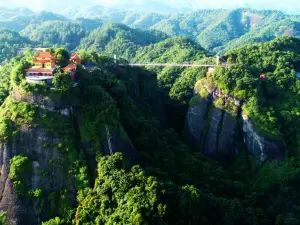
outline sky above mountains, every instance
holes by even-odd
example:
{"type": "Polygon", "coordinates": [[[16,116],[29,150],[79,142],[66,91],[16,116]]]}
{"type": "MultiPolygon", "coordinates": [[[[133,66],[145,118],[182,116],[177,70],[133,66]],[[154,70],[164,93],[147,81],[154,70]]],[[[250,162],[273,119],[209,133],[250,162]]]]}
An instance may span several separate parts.
{"type": "Polygon", "coordinates": [[[132,8],[151,11],[174,12],[187,11],[206,8],[227,8],[248,7],[260,9],[276,9],[291,13],[300,13],[300,7],[299,0],[227,0],[217,0],[213,1],[209,0],[80,0],[82,1],[74,0],[27,0],[0,0],[0,6],[11,7],[28,7],[36,11],[43,10],[58,12],[69,7],[76,7],[92,5],[102,5],[107,7],[132,8]]]}

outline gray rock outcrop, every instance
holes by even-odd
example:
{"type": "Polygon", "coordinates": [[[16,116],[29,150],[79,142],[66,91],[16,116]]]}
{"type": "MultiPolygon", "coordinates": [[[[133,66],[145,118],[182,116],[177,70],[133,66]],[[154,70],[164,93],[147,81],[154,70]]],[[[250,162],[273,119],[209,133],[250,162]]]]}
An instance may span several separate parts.
{"type": "Polygon", "coordinates": [[[283,141],[277,140],[269,140],[258,134],[255,130],[252,123],[247,116],[243,114],[242,116],[243,118],[244,143],[246,144],[248,152],[253,154],[256,156],[258,164],[262,164],[267,160],[284,160],[285,158],[285,145],[283,141]]]}
{"type": "Polygon", "coordinates": [[[238,147],[243,141],[247,148],[248,152],[254,155],[257,159],[257,163],[260,165],[267,160],[284,160],[286,147],[284,141],[276,140],[269,140],[256,132],[250,120],[243,115],[236,112],[241,112],[242,106],[241,101],[231,96],[224,94],[216,89],[206,87],[204,84],[200,85],[198,84],[194,94],[200,92],[201,88],[205,88],[209,95],[206,99],[200,98],[199,100],[199,104],[190,107],[187,114],[185,128],[183,134],[184,141],[195,151],[200,151],[206,156],[216,159],[219,159],[225,163],[229,163],[232,162],[238,153],[238,147]],[[219,108],[214,106],[214,102],[221,98],[224,104],[224,105],[219,108]],[[233,113],[224,107],[225,105],[229,105],[238,109],[233,113]],[[239,119],[243,121],[242,126],[238,122],[239,119]],[[243,134],[239,138],[237,134],[243,134]],[[244,134],[244,140],[240,140],[244,134]]]}
{"type": "Polygon", "coordinates": [[[190,144],[192,148],[196,150],[198,147],[203,145],[202,139],[203,135],[202,136],[205,126],[206,122],[206,118],[209,107],[210,102],[206,99],[201,99],[200,104],[193,107],[190,107],[188,111],[187,116],[184,133],[183,133],[185,141],[190,144]]]}

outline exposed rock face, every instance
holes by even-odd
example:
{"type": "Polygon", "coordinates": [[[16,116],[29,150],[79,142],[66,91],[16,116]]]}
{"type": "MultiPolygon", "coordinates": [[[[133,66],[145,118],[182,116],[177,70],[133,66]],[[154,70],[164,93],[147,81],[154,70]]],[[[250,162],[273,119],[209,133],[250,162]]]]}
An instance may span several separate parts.
{"type": "Polygon", "coordinates": [[[205,99],[201,99],[201,101],[199,105],[192,107],[189,108],[186,121],[185,127],[185,131],[183,134],[185,139],[187,143],[190,143],[193,148],[193,149],[197,149],[204,144],[201,142],[202,138],[202,134],[205,128],[207,112],[209,107],[210,102],[209,101],[205,99]]]}
{"type": "MultiPolygon", "coordinates": [[[[56,147],[45,148],[45,145],[51,143],[51,146],[57,146],[60,140],[57,136],[49,137],[45,129],[41,128],[32,128],[24,126],[19,131],[19,133],[13,140],[6,144],[1,144],[0,161],[1,170],[0,181],[0,209],[7,212],[7,219],[8,224],[41,224],[42,219],[39,214],[41,206],[38,199],[25,200],[23,197],[19,198],[14,191],[12,182],[8,177],[10,164],[9,161],[14,156],[22,154],[27,155],[32,162],[32,167],[31,182],[29,182],[29,189],[41,189],[47,192],[57,191],[63,189],[71,189],[71,185],[68,180],[68,175],[63,166],[66,165],[65,158],[62,152],[56,147]]],[[[45,209],[47,209],[47,200],[44,205],[45,209]]]]}
{"type": "Polygon", "coordinates": [[[18,224],[17,211],[17,199],[16,194],[13,187],[12,181],[8,178],[9,172],[9,161],[12,157],[12,142],[10,142],[6,144],[0,144],[0,164],[1,168],[0,183],[0,210],[1,212],[5,211],[9,212],[7,215],[7,223],[10,224],[18,224]]]}
{"type": "MultiPolygon", "coordinates": [[[[20,89],[14,88],[16,89],[13,89],[10,95],[10,97],[16,101],[23,102],[31,103],[31,104],[47,110],[53,112],[57,112],[61,114],[66,116],[70,116],[72,113],[72,107],[70,106],[70,102],[66,101],[65,102],[61,100],[54,100],[49,98],[42,95],[29,93],[24,93],[24,91],[20,89]]],[[[75,105],[74,103],[71,105],[75,105]]]]}
{"type": "MultiPolygon", "coordinates": [[[[257,133],[253,127],[252,123],[243,115],[243,125],[238,125],[238,119],[242,116],[237,114],[228,112],[224,109],[217,108],[213,106],[213,102],[221,98],[224,102],[224,106],[228,103],[236,107],[241,111],[241,102],[231,96],[226,95],[216,89],[208,88],[203,83],[202,87],[208,91],[209,95],[208,100],[204,99],[199,100],[200,104],[189,108],[186,119],[186,123],[183,135],[185,142],[196,151],[200,151],[205,155],[212,158],[219,159],[225,163],[228,163],[232,161],[238,153],[238,144],[239,144],[238,135],[244,133],[244,142],[247,147],[249,153],[253,154],[256,156],[258,164],[262,164],[266,159],[275,160],[283,160],[285,157],[285,145],[283,141],[268,140],[257,133]]],[[[200,91],[199,84],[195,90],[196,95],[200,91]]]]}
{"type": "Polygon", "coordinates": [[[109,128],[107,127],[106,131],[107,135],[106,140],[103,141],[103,152],[108,155],[114,154],[117,152],[122,152],[125,157],[129,158],[132,162],[136,163],[140,163],[140,156],[130,141],[125,139],[121,137],[120,133],[115,131],[111,132],[109,128]]]}
{"type": "Polygon", "coordinates": [[[190,146],[196,151],[200,151],[206,156],[223,160],[227,162],[232,160],[236,154],[237,138],[236,131],[237,133],[237,118],[233,116],[221,109],[213,107],[211,102],[206,105],[205,112],[203,107],[198,106],[190,108],[187,116],[186,123],[186,127],[184,133],[184,138],[187,144],[192,143],[194,144],[190,146]]]}
{"type": "Polygon", "coordinates": [[[253,125],[246,115],[243,115],[243,121],[244,141],[245,143],[249,152],[255,155],[259,164],[263,163],[267,160],[284,160],[285,158],[285,145],[283,141],[269,140],[259,135],[258,135],[253,126],[253,125]]]}
{"type": "Polygon", "coordinates": [[[223,114],[222,110],[218,108],[214,108],[211,115],[209,127],[207,134],[205,136],[205,146],[203,150],[204,155],[210,156],[212,157],[216,155],[218,150],[218,145],[219,127],[220,123],[222,120],[223,114]]]}
{"type": "MultiPolygon", "coordinates": [[[[213,101],[223,97],[227,102],[231,101],[234,104],[240,104],[229,96],[226,96],[212,88],[208,88],[203,85],[209,93],[209,96],[205,99],[201,98],[199,105],[190,107],[187,115],[185,129],[183,135],[185,141],[196,151],[200,151],[206,156],[222,160],[227,162],[232,160],[236,153],[237,140],[236,136],[237,126],[237,117],[232,116],[224,110],[213,106],[213,101]]],[[[199,84],[195,89],[196,94],[200,91],[199,84]]]]}
{"type": "Polygon", "coordinates": [[[222,124],[222,129],[219,136],[218,143],[218,154],[223,158],[230,162],[231,161],[233,160],[237,153],[237,118],[227,112],[224,112],[222,124]]]}
{"type": "MultiPolygon", "coordinates": [[[[7,223],[10,225],[24,225],[29,224],[31,225],[40,224],[44,221],[48,220],[51,214],[50,210],[51,200],[45,197],[29,197],[28,190],[35,190],[39,189],[43,191],[47,197],[49,193],[65,190],[71,193],[75,188],[74,179],[73,175],[68,174],[70,163],[65,151],[59,147],[63,140],[62,135],[70,135],[68,131],[62,130],[59,135],[58,132],[53,133],[41,124],[20,124],[14,128],[17,133],[6,143],[0,143],[0,211],[7,212],[7,223]],[[20,195],[15,192],[13,182],[9,179],[10,165],[10,160],[16,155],[26,155],[32,164],[32,171],[26,171],[30,178],[26,184],[26,194],[20,195]]],[[[13,91],[10,97],[12,101],[20,102],[23,101],[38,107],[38,117],[45,118],[47,111],[61,113],[60,123],[66,122],[72,124],[72,109],[71,105],[61,104],[61,102],[55,102],[48,99],[44,99],[40,96],[30,95],[23,95],[19,92],[13,91]]],[[[73,196],[68,194],[71,202],[73,196]]]]}

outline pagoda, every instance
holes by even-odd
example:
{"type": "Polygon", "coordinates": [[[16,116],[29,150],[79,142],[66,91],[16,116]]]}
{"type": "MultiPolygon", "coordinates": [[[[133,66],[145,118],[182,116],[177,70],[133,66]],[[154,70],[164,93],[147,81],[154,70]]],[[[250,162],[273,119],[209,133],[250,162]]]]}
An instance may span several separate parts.
{"type": "Polygon", "coordinates": [[[76,64],[72,63],[73,64],[70,64],[63,68],[62,69],[64,72],[65,73],[69,72],[73,81],[77,80],[76,79],[76,68],[77,68],[76,64]]]}
{"type": "Polygon", "coordinates": [[[72,54],[69,60],[71,62],[65,67],[61,69],[66,73],[67,72],[69,72],[71,76],[73,81],[77,80],[76,79],[76,74],[77,64],[81,64],[81,60],[79,56],[75,53],[72,53],[72,54]]]}
{"type": "Polygon", "coordinates": [[[79,56],[75,53],[72,53],[71,57],[70,58],[70,62],[74,63],[81,64],[81,60],[79,56]]]}
{"type": "MultiPolygon", "coordinates": [[[[56,69],[56,55],[49,52],[38,52],[34,57],[34,66],[28,69],[25,69],[26,75],[26,79],[28,83],[40,83],[45,81],[51,83],[52,80],[56,69]]],[[[81,60],[79,56],[75,53],[74,52],[69,60],[71,62],[65,67],[61,69],[65,73],[69,73],[73,81],[77,80],[76,79],[76,72],[77,64],[81,64],[81,60]]]]}
{"type": "Polygon", "coordinates": [[[55,54],[53,54],[49,52],[38,52],[34,57],[34,61],[33,61],[35,65],[31,68],[25,70],[26,74],[26,78],[27,82],[32,83],[39,83],[42,81],[52,80],[53,79],[53,75],[56,68],[55,62],[56,60],[55,54]]]}

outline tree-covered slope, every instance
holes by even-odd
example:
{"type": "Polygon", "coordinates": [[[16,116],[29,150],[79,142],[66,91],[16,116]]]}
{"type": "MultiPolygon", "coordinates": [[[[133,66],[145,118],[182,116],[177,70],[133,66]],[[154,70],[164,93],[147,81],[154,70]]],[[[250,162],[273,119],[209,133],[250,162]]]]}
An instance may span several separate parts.
{"type": "MultiPolygon", "coordinates": [[[[254,33],[263,29],[267,26],[285,19],[291,22],[295,17],[288,15],[286,15],[278,11],[264,10],[261,11],[248,9],[238,9],[236,10],[202,10],[192,13],[184,15],[180,15],[163,20],[150,28],[163,31],[170,35],[184,35],[198,41],[198,43],[207,49],[217,51],[217,47],[227,44],[229,41],[234,40],[238,41],[240,37],[241,37],[254,29],[256,29],[254,33]]],[[[240,43],[240,46],[246,43],[240,43]]],[[[263,39],[267,41],[271,39],[263,39]]],[[[275,31],[269,30],[271,32],[275,31]]]]}
{"type": "Polygon", "coordinates": [[[115,8],[107,8],[100,6],[87,6],[78,8],[70,7],[62,11],[61,14],[69,18],[73,19],[82,17],[92,19],[99,18],[107,22],[119,23],[123,23],[131,26],[135,28],[141,28],[145,29],[155,24],[161,20],[170,16],[168,14],[164,14],[152,12],[150,10],[146,12],[142,10],[127,10],[115,8]]]}
{"type": "Polygon", "coordinates": [[[20,48],[31,47],[33,46],[33,42],[28,39],[28,38],[20,36],[20,34],[14,31],[11,31],[7,29],[1,29],[0,27],[0,63],[7,59],[8,60],[9,60],[14,56],[17,54],[17,50],[20,48]]]}
{"type": "Polygon", "coordinates": [[[104,52],[110,56],[112,56],[115,54],[120,58],[130,59],[134,57],[137,51],[140,47],[148,45],[152,43],[156,43],[166,38],[166,35],[162,33],[154,31],[144,31],[130,28],[125,25],[119,24],[108,24],[103,27],[93,30],[87,37],[83,39],[77,49],[86,49],[100,52],[104,52]]]}
{"type": "Polygon", "coordinates": [[[285,14],[279,11],[273,10],[257,10],[244,8],[232,10],[227,9],[213,10],[200,10],[188,13],[171,14],[143,13],[137,11],[127,10],[114,10],[103,8],[104,7],[90,9],[90,14],[88,8],[73,11],[65,14],[73,18],[80,17],[95,18],[99,18],[107,22],[112,22],[123,23],[129,26],[144,29],[149,29],[158,30],[163,32],[170,36],[184,36],[192,39],[196,41],[203,47],[216,53],[222,50],[221,54],[228,50],[257,42],[268,41],[281,36],[286,35],[298,36],[299,28],[295,24],[299,20],[299,16],[285,14]]]}
{"type": "Polygon", "coordinates": [[[74,20],[74,23],[79,25],[84,28],[88,30],[91,30],[99,28],[103,26],[104,25],[104,21],[103,21],[99,19],[92,19],[80,18],[76,18],[78,19],[74,20]]]}
{"type": "Polygon", "coordinates": [[[65,21],[47,21],[38,25],[32,24],[28,25],[25,29],[20,32],[23,35],[27,37],[31,40],[40,43],[44,47],[50,47],[55,45],[59,46],[63,46],[70,50],[72,50],[78,46],[82,38],[86,36],[88,32],[85,28],[81,26],[77,23],[65,21]]]}
{"type": "Polygon", "coordinates": [[[290,154],[294,154],[295,152],[299,152],[300,148],[298,140],[300,134],[298,129],[299,123],[299,112],[300,102],[299,89],[300,81],[296,74],[299,70],[300,48],[300,39],[289,37],[284,37],[265,43],[252,45],[228,52],[225,56],[229,62],[234,63],[230,68],[219,68],[213,76],[207,78],[210,85],[214,84],[225,93],[245,101],[243,108],[244,113],[252,120],[258,132],[268,138],[277,138],[285,140],[290,154]]]}
{"type": "Polygon", "coordinates": [[[0,27],[2,27],[13,30],[18,31],[20,31],[29,25],[37,25],[47,21],[52,21],[56,20],[65,21],[69,20],[61,15],[59,15],[51,12],[43,11],[41,12],[35,13],[21,14],[17,13],[13,16],[8,18],[2,19],[0,19],[0,27]]]}
{"type": "Polygon", "coordinates": [[[171,63],[194,62],[203,58],[207,54],[206,50],[193,41],[189,40],[188,38],[180,37],[176,37],[172,38],[169,38],[156,44],[153,44],[140,49],[135,56],[134,61],[138,62],[149,63],[153,62],[162,63],[171,63]]]}
{"type": "Polygon", "coordinates": [[[246,45],[251,44],[269,41],[282,36],[289,36],[300,37],[300,20],[295,20],[285,19],[277,22],[270,23],[270,24],[263,27],[253,29],[241,37],[237,39],[232,40],[220,47],[216,48],[216,52],[217,51],[222,54],[229,50],[235,49],[246,45]]]}
{"type": "MultiPolygon", "coordinates": [[[[0,178],[4,185],[0,186],[0,193],[5,194],[5,198],[0,199],[2,209],[1,218],[10,224],[17,220],[23,223],[51,225],[56,224],[203,224],[211,225],[228,224],[262,225],[277,224],[282,225],[299,223],[300,219],[298,211],[299,195],[299,164],[297,156],[284,161],[267,162],[257,171],[251,164],[251,158],[241,146],[240,154],[232,165],[225,167],[191,150],[180,141],[179,135],[157,116],[157,112],[162,116],[161,103],[172,96],[162,94],[167,90],[172,89],[174,82],[178,83],[178,90],[191,95],[195,80],[203,78],[206,74],[206,70],[192,68],[185,70],[178,68],[176,73],[166,69],[162,75],[146,69],[115,66],[113,59],[94,53],[80,52],[83,62],[93,63],[97,67],[89,71],[81,65],[77,65],[77,76],[80,81],[76,86],[68,75],[60,71],[55,72],[52,89],[48,85],[26,84],[23,71],[31,64],[32,55],[20,56],[7,65],[5,74],[10,73],[10,87],[12,91],[0,108],[0,145],[5,159],[2,163],[3,168],[0,178]],[[109,145],[114,154],[110,156],[109,145]],[[175,74],[182,74],[178,78],[175,74]]],[[[226,69],[220,69],[213,75],[211,84],[217,85],[228,94],[244,99],[257,98],[260,105],[248,114],[254,119],[260,109],[267,109],[262,115],[267,115],[267,124],[271,124],[275,121],[284,129],[290,128],[292,139],[297,132],[299,113],[299,81],[295,77],[293,61],[298,58],[300,48],[298,39],[284,38],[269,43],[254,45],[228,53],[225,58],[236,65],[226,69]],[[264,82],[259,79],[260,72],[265,72],[267,78],[264,82]],[[272,107],[277,117],[279,112],[278,122],[273,119],[272,107]]],[[[167,39],[162,45],[169,43],[171,48],[178,49],[178,45],[167,39]]],[[[174,39],[185,46],[193,46],[190,42],[174,39]]],[[[296,142],[289,142],[292,146],[296,146],[296,142]]],[[[165,120],[174,121],[167,116],[165,120]]],[[[173,114],[177,113],[174,107],[173,114]]]]}
{"type": "Polygon", "coordinates": [[[13,8],[8,8],[1,6],[0,9],[0,19],[8,19],[17,16],[22,16],[34,14],[34,12],[28,8],[23,7],[13,8]]]}
{"type": "MultiPolygon", "coordinates": [[[[62,13],[73,20],[68,19],[63,16],[49,12],[31,13],[26,14],[24,9],[8,10],[0,19],[0,26],[18,31],[25,29],[21,34],[29,35],[33,28],[39,30],[35,33],[45,32],[48,27],[42,24],[43,23],[52,21],[68,21],[78,25],[83,28],[88,30],[99,29],[92,33],[89,38],[88,33],[78,38],[86,37],[86,40],[82,44],[84,48],[92,45],[92,39],[96,39],[98,35],[110,36],[107,34],[101,34],[113,29],[122,29],[126,32],[132,33],[130,39],[127,34],[125,43],[122,43],[119,51],[116,46],[117,44],[113,42],[109,48],[116,49],[118,55],[127,48],[134,50],[131,42],[139,38],[140,34],[133,34],[138,31],[130,31],[122,26],[112,28],[110,24],[102,29],[103,24],[117,23],[121,23],[133,28],[148,30],[151,34],[154,30],[162,32],[170,36],[182,36],[187,37],[195,41],[210,52],[222,54],[231,49],[258,42],[269,41],[284,35],[299,36],[299,25],[300,17],[296,15],[290,15],[274,10],[256,10],[244,8],[232,10],[227,9],[213,10],[201,10],[189,13],[169,14],[165,14],[145,12],[139,12],[135,10],[107,9],[107,8],[95,6],[96,7],[83,7],[79,9],[67,9],[62,13]]],[[[103,44],[95,44],[94,49],[105,49],[102,45],[106,45],[107,41],[103,44]]],[[[49,44],[54,42],[44,38],[40,38],[49,44]]],[[[132,54],[128,52],[124,55],[132,57],[132,54]]],[[[56,31],[50,28],[48,33],[56,31]]],[[[118,38],[117,43],[124,41],[118,38]]],[[[116,38],[115,34],[112,34],[112,39],[116,38]]],[[[57,22],[53,22],[55,27],[57,27],[57,22]]],[[[145,36],[153,37],[149,34],[145,36]]],[[[148,44],[153,42],[146,41],[148,44]]],[[[57,36],[63,36],[61,33],[57,36]]],[[[146,40],[148,38],[142,37],[146,40]]],[[[65,27],[71,29],[70,27],[65,27]]]]}

